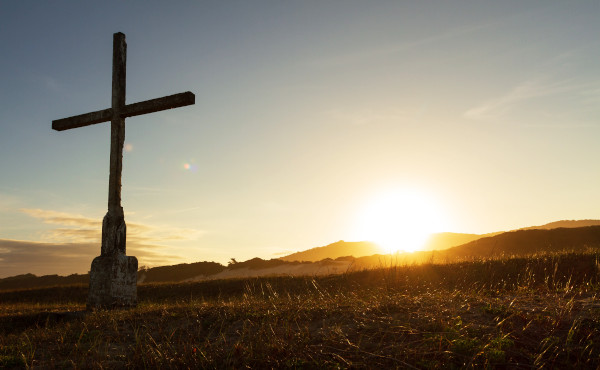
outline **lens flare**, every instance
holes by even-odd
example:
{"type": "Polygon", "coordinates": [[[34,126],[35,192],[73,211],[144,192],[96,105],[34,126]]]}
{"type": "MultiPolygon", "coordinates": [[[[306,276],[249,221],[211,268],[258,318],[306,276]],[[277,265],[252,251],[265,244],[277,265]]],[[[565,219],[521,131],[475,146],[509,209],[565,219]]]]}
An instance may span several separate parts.
{"type": "Polygon", "coordinates": [[[183,167],[184,171],[192,172],[196,172],[197,170],[197,166],[192,162],[194,161],[189,161],[191,162],[185,162],[182,167],[183,167]]]}

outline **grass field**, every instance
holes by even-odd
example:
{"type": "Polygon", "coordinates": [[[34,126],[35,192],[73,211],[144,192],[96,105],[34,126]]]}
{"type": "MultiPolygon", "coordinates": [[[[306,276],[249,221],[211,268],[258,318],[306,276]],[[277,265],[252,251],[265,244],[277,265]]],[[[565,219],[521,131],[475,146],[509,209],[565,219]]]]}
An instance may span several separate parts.
{"type": "Polygon", "coordinates": [[[599,255],[592,253],[567,254],[440,265],[383,266],[379,269],[324,277],[275,277],[174,284],[143,284],[138,287],[139,306],[129,310],[84,312],[87,287],[79,286],[0,292],[0,368],[111,368],[130,367],[171,368],[345,368],[349,367],[368,368],[596,368],[600,366],[600,290],[599,255]]]}

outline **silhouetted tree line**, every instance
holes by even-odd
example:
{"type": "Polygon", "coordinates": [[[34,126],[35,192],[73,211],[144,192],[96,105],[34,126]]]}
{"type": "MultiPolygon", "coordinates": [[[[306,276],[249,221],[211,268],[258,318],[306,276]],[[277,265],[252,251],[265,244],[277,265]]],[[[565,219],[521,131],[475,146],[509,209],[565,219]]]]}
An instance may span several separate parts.
{"type": "Polygon", "coordinates": [[[182,264],[150,268],[143,268],[138,271],[138,280],[139,280],[145,283],[158,282],[176,282],[194,278],[201,275],[207,276],[216,274],[224,270],[226,267],[218,263],[204,261],[190,264],[182,264]]]}
{"type": "Polygon", "coordinates": [[[68,276],[50,275],[41,276],[39,277],[33,274],[24,274],[11,277],[0,279],[0,290],[26,289],[46,287],[68,285],[85,284],[89,284],[89,274],[73,274],[68,276]]]}

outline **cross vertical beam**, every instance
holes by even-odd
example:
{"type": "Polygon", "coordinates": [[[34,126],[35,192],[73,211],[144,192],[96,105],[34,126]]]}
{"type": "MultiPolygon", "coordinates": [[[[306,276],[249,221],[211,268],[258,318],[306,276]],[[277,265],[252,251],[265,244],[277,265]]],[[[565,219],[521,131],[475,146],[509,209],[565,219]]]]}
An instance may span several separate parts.
{"type": "Polygon", "coordinates": [[[103,220],[101,256],[112,256],[121,253],[126,254],[126,227],[123,209],[121,205],[121,185],[123,150],[125,135],[125,118],[121,114],[125,106],[126,86],[126,56],[127,46],[124,34],[119,32],[113,35],[113,60],[111,109],[112,107],[111,130],[111,144],[110,161],[108,207],[108,211],[103,220]]]}
{"type": "Polygon", "coordinates": [[[121,206],[121,179],[122,169],[123,149],[125,134],[125,118],[120,115],[125,105],[126,87],[126,56],[127,46],[124,34],[119,32],[113,35],[113,59],[112,82],[112,101],[111,105],[113,112],[111,123],[111,141],[110,164],[108,207],[108,211],[115,217],[123,216],[123,210],[121,206]]]}

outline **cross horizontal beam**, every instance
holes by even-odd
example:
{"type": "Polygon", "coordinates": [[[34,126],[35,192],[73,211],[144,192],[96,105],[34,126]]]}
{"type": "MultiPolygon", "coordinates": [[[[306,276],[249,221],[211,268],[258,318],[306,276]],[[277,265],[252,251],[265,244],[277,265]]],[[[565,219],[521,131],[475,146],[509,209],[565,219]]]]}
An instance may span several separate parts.
{"type": "Polygon", "coordinates": [[[59,131],[76,128],[108,121],[112,120],[112,108],[102,110],[98,111],[70,117],[62,119],[52,121],[52,129],[59,131]]]}
{"type": "MultiPolygon", "coordinates": [[[[195,95],[190,91],[163,97],[126,105],[122,108],[120,116],[125,118],[175,108],[195,104],[195,95]]],[[[110,108],[102,110],[52,121],[52,129],[59,131],[82,127],[112,120],[113,113],[113,109],[110,108]]]]}

